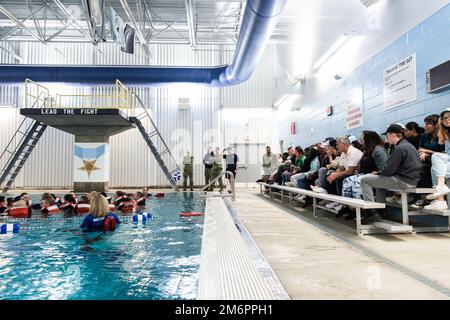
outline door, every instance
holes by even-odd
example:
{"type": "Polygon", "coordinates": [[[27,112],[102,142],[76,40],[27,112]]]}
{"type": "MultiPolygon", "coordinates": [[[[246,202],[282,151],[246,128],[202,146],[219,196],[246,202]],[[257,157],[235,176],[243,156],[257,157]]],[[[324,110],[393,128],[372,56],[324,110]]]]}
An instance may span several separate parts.
{"type": "Polygon", "coordinates": [[[234,145],[235,152],[239,157],[239,169],[236,178],[236,183],[255,183],[259,179],[261,179],[262,173],[262,156],[265,152],[266,143],[239,143],[234,145]]]}

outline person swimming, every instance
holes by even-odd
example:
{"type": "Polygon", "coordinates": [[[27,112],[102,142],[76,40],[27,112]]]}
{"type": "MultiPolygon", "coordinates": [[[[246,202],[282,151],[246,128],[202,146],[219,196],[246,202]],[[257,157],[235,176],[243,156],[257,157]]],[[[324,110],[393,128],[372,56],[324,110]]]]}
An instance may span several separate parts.
{"type": "Polygon", "coordinates": [[[84,218],[83,222],[80,226],[82,230],[86,232],[99,231],[113,231],[116,225],[121,223],[121,222],[118,216],[110,212],[106,198],[102,195],[98,194],[92,195],[90,206],[90,213],[84,218]]]}

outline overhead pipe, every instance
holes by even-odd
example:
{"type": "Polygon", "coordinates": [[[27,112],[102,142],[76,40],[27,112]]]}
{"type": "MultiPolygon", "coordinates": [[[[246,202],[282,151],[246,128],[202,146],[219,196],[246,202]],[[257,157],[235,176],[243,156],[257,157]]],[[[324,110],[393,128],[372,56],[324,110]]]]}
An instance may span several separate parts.
{"type": "Polygon", "coordinates": [[[235,85],[246,81],[250,78],[258,63],[270,38],[278,17],[282,12],[287,0],[248,0],[246,6],[239,36],[232,62],[228,66],[208,67],[184,67],[108,66],[65,66],[43,65],[0,65],[0,83],[21,83],[27,78],[40,82],[58,82],[88,85],[100,85],[111,84],[116,78],[129,85],[152,86],[174,83],[195,83],[209,86],[218,87],[235,85]]]}

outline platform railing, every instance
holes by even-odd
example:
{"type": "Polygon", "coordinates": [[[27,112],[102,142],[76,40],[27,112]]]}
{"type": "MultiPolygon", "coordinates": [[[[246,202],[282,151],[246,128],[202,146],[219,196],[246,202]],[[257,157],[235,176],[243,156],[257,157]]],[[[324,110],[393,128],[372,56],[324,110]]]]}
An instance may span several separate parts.
{"type": "Polygon", "coordinates": [[[134,104],[131,90],[124,85],[119,79],[116,79],[114,87],[111,93],[93,94],[66,94],[56,93],[54,99],[50,96],[50,92],[48,88],[27,78],[25,81],[25,108],[29,108],[39,104],[43,108],[58,108],[73,109],[84,108],[107,109],[118,109],[125,113],[128,116],[133,116],[135,103],[134,104]]]}
{"type": "Polygon", "coordinates": [[[48,88],[40,84],[29,79],[25,79],[24,90],[24,108],[33,108],[39,106],[42,108],[51,107],[51,103],[49,97],[50,97],[50,93],[48,88]]]}

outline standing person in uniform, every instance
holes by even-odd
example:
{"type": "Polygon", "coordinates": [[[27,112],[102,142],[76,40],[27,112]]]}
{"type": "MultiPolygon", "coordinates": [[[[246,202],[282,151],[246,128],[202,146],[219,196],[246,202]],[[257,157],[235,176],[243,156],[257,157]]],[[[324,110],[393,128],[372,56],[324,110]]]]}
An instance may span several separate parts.
{"type": "Polygon", "coordinates": [[[266,150],[266,154],[264,154],[262,158],[263,176],[263,182],[267,182],[268,181],[271,174],[276,170],[278,163],[277,155],[272,153],[271,151],[271,147],[267,145],[266,150]]]}
{"type": "Polygon", "coordinates": [[[205,186],[209,184],[212,179],[212,163],[210,163],[212,148],[211,146],[208,146],[207,151],[203,158],[203,163],[205,167],[204,169],[205,181],[205,186]]]}
{"type": "Polygon", "coordinates": [[[183,184],[184,188],[183,191],[186,191],[187,187],[187,178],[189,177],[190,186],[190,190],[193,191],[193,159],[194,157],[190,155],[190,154],[189,150],[187,152],[183,159],[183,184]]]}
{"type": "MultiPolygon", "coordinates": [[[[221,152],[219,147],[216,147],[215,152],[210,154],[212,155],[211,156],[210,163],[212,163],[212,178],[213,180],[220,176],[223,170],[222,159],[223,156],[221,152]]],[[[223,191],[224,187],[222,179],[222,177],[221,176],[218,180],[220,189],[219,192],[223,191]]],[[[215,184],[214,182],[211,186],[210,191],[213,191],[215,184]]]]}

